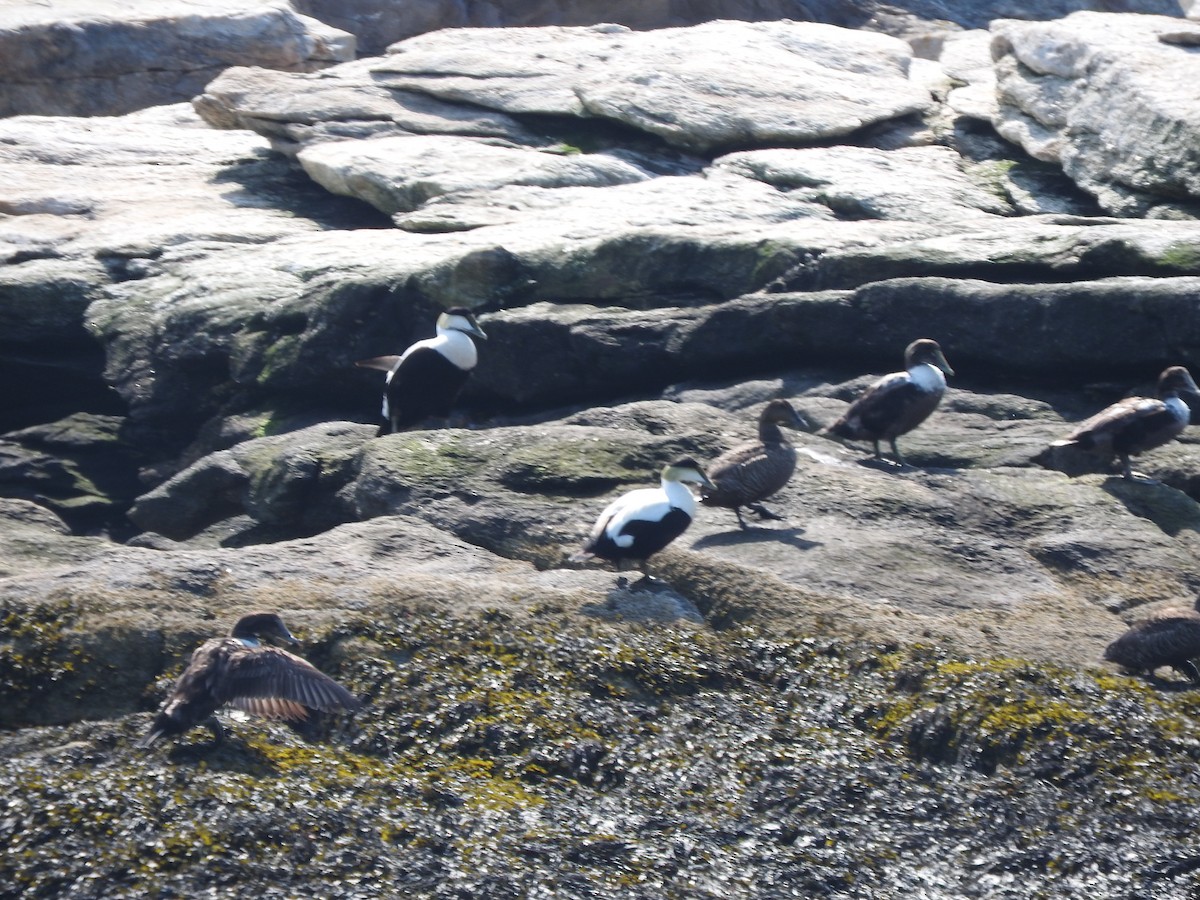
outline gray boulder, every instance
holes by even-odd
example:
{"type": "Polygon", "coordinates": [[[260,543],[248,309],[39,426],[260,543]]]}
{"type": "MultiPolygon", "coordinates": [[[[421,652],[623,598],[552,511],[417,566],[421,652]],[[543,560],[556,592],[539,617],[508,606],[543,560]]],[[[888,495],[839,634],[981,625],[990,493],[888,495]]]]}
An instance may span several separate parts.
{"type": "Polygon", "coordinates": [[[992,24],[999,107],[995,122],[998,131],[1037,158],[1058,163],[1080,186],[1096,196],[1104,210],[1124,216],[1195,217],[1200,186],[1194,85],[1200,73],[1193,47],[1200,42],[1200,27],[1169,18],[1080,12],[1059,21],[1044,23],[1005,21],[992,24]]]}
{"type": "Polygon", "coordinates": [[[450,194],[471,193],[484,197],[506,185],[560,188],[568,186],[601,187],[647,180],[650,174],[610,154],[554,153],[497,146],[464,138],[439,135],[428,137],[382,137],[367,141],[324,142],[300,151],[297,158],[312,179],[333,193],[364,199],[385,214],[414,211],[433,199],[450,194]]]}
{"type": "Polygon", "coordinates": [[[747,23],[724,21],[683,28],[636,33],[619,26],[511,30],[467,29],[422,35],[397,45],[371,70],[383,85],[511,113],[604,118],[659,137],[674,147],[703,152],[722,148],[818,142],[850,134],[874,124],[929,110],[931,99],[906,78],[911,52],[905,43],[886,36],[810,23],[747,23]],[[520,73],[512,73],[512,57],[527,60],[520,73]]]}
{"type": "Polygon", "coordinates": [[[193,101],[196,111],[215,128],[254,130],[269,138],[274,149],[290,155],[309,143],[397,135],[454,135],[536,145],[544,141],[511,117],[499,112],[449,103],[419,93],[391,90],[370,76],[375,59],[341,64],[311,75],[252,68],[231,67],[212,80],[193,101]]]}
{"type": "MultiPolygon", "coordinates": [[[[788,521],[740,530],[727,510],[702,508],[687,533],[650,564],[717,628],[744,621],[768,630],[800,628],[885,641],[931,639],[964,653],[993,653],[1094,665],[1116,628],[1113,615],[1134,606],[1188,597],[1194,579],[1200,506],[1172,487],[1131,483],[1103,473],[1074,479],[1033,466],[1032,457],[1070,426],[1049,402],[956,389],[929,422],[902,441],[910,459],[928,468],[897,472],[862,463],[870,448],[844,447],[818,436],[798,435],[801,461],[793,482],[770,503],[788,521]]],[[[416,518],[493,553],[560,570],[609,498],[632,487],[653,483],[661,464],[684,454],[707,460],[750,435],[754,408],[726,411],[698,399],[587,410],[545,425],[407,433],[372,440],[364,428],[324,426],[250,442],[203,459],[139,501],[132,515],[143,527],[193,542],[217,519],[245,516],[237,542],[278,539],[343,521],[396,515],[416,518]]],[[[793,400],[811,421],[828,424],[864,382],[814,384],[793,400]]],[[[1194,447],[1178,446],[1143,460],[1150,471],[1170,477],[1174,465],[1190,471],[1200,460],[1194,447]]]]}
{"type": "Polygon", "coordinates": [[[269,156],[266,141],[251,133],[208,129],[188,106],[166,106],[121,117],[82,120],[31,116],[0,120],[0,160],[10,184],[0,207],[5,214],[0,221],[0,320],[5,337],[0,350],[1,369],[21,386],[0,415],[5,431],[62,418],[80,410],[111,415],[123,413],[121,402],[102,378],[105,350],[88,332],[89,309],[112,285],[133,283],[156,270],[156,259],[169,247],[220,254],[226,247],[270,242],[280,237],[369,220],[376,215],[364,206],[330,197],[280,159],[269,156]]]}
{"type": "Polygon", "coordinates": [[[107,538],[73,535],[65,521],[51,511],[41,502],[4,497],[0,499],[0,530],[3,534],[4,550],[0,565],[0,580],[83,563],[103,556],[113,551],[114,544],[107,538]]]}
{"type": "Polygon", "coordinates": [[[235,65],[255,65],[297,71],[308,71],[355,58],[354,36],[297,13],[287,0],[200,0],[160,3],[131,12],[127,4],[106,0],[81,2],[57,0],[51,3],[8,3],[0,15],[0,78],[6,86],[0,97],[0,115],[121,115],[144,107],[188,100],[223,69],[235,65]]]}
{"type": "Polygon", "coordinates": [[[642,0],[537,0],[492,0],[465,5],[447,0],[417,0],[400,9],[384,0],[355,0],[346,3],[335,0],[296,0],[296,8],[356,35],[362,55],[380,55],[390,43],[440,29],[474,27],[587,26],[610,22],[641,30],[691,25],[715,19],[777,20],[791,19],[854,27],[868,20],[873,5],[865,0],[761,0],[748,7],[745,3],[684,0],[680,2],[646,2],[642,0]]]}

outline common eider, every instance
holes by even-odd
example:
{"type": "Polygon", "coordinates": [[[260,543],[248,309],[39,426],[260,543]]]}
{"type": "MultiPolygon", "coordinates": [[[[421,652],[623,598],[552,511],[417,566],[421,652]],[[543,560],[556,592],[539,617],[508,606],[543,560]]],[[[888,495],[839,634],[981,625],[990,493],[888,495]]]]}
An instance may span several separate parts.
{"type": "Polygon", "coordinates": [[[660,551],[687,529],[695,515],[696,499],[686,484],[714,487],[692,458],[683,458],[664,467],[661,472],[660,487],[633,490],[612,501],[598,517],[583,548],[571,557],[571,561],[580,561],[594,556],[617,563],[618,570],[623,570],[627,561],[644,563],[650,556],[660,551]]]}
{"type": "Polygon", "coordinates": [[[1120,666],[1131,674],[1145,674],[1153,678],[1155,669],[1162,666],[1169,666],[1189,678],[1193,683],[1200,684],[1200,673],[1194,661],[1200,656],[1200,613],[1188,608],[1169,608],[1134,623],[1129,629],[1106,648],[1103,658],[1120,666]]]}
{"type": "Polygon", "coordinates": [[[779,426],[797,429],[808,428],[807,423],[787,400],[774,399],[765,406],[759,417],[758,441],[741,444],[720,455],[706,467],[707,477],[714,484],[712,488],[701,487],[701,504],[732,509],[741,528],[747,528],[740,509],[744,506],[754,510],[761,518],[782,519],[762,505],[762,501],[772,496],[785,486],[794,472],[796,464],[796,450],[785,438],[779,426]]]}
{"type": "Polygon", "coordinates": [[[936,340],[920,339],[911,343],[905,350],[905,371],[888,374],[878,380],[856,399],[839,419],[825,429],[826,433],[851,440],[869,440],[873,442],[875,459],[882,459],[880,440],[887,440],[897,463],[907,465],[896,444],[896,438],[915,429],[936,409],[944,393],[946,385],[945,375],[954,375],[936,340]]]}
{"type": "Polygon", "coordinates": [[[417,424],[430,417],[446,417],[478,361],[478,353],[473,338],[487,339],[471,312],[465,308],[455,307],[440,314],[436,322],[436,336],[415,342],[400,356],[391,355],[358,361],[356,366],[386,371],[382,413],[386,424],[380,431],[398,432],[417,424]]]}
{"type": "Polygon", "coordinates": [[[1130,457],[1166,444],[1182,433],[1190,420],[1190,408],[1179,395],[1184,392],[1200,398],[1200,389],[1184,366],[1173,366],[1164,370],[1159,377],[1155,398],[1131,397],[1120,400],[1080,424],[1064,438],[1052,443],[1052,447],[1072,446],[1103,457],[1109,462],[1115,456],[1120,461],[1123,478],[1133,478],[1130,457]]]}
{"type": "Polygon", "coordinates": [[[227,637],[210,639],[195,650],[185,671],[180,675],[155,718],[148,734],[136,744],[146,749],[164,736],[180,735],[198,725],[207,725],[218,742],[224,735],[214,713],[227,704],[262,718],[300,722],[307,718],[309,708],[321,711],[356,710],[361,704],[349,691],[306,661],[282,649],[260,643],[259,638],[274,638],[294,644],[299,643],[275,613],[258,613],[240,617],[227,637]]]}

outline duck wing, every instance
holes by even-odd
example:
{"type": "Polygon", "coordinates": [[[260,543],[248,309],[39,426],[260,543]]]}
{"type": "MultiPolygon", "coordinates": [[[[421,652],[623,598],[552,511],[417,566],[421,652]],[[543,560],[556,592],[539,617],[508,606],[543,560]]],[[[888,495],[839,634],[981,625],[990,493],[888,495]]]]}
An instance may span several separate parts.
{"type": "Polygon", "coordinates": [[[1131,669],[1142,670],[1200,657],[1200,617],[1189,614],[1177,615],[1166,615],[1138,622],[1107,647],[1104,654],[1105,659],[1131,669]]]}
{"type": "Polygon", "coordinates": [[[259,646],[226,655],[214,694],[222,702],[263,718],[297,721],[307,718],[307,708],[325,711],[356,710],[361,704],[348,690],[301,658],[279,648],[259,646]]]}
{"type": "Polygon", "coordinates": [[[853,440],[888,438],[906,433],[914,428],[930,415],[940,402],[941,392],[922,389],[906,372],[896,372],[881,378],[856,399],[839,419],[827,429],[830,433],[853,440]]]}
{"type": "Polygon", "coordinates": [[[702,500],[706,505],[744,505],[764,500],[777,492],[786,485],[795,470],[796,456],[794,448],[785,444],[748,443],[731,449],[714,460],[707,468],[708,477],[716,488],[701,488],[702,500]]]}
{"type": "Polygon", "coordinates": [[[1113,404],[1081,423],[1064,438],[1053,443],[1058,446],[1074,444],[1086,450],[1091,449],[1101,450],[1112,449],[1119,444],[1140,445],[1148,442],[1153,446],[1165,442],[1183,430],[1187,422],[1179,422],[1171,413],[1164,402],[1156,398],[1130,397],[1113,404]]]}
{"type": "Polygon", "coordinates": [[[615,541],[620,533],[623,526],[630,518],[640,517],[644,518],[655,510],[655,500],[660,500],[663,513],[668,505],[660,490],[647,488],[628,492],[610,502],[599,515],[590,531],[583,552],[591,552],[605,535],[615,541]]]}

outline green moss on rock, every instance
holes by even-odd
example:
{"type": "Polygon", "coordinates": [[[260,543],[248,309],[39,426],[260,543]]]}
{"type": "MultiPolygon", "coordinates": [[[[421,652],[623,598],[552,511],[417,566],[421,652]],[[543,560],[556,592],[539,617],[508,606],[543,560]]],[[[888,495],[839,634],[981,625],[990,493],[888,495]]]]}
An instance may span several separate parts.
{"type": "Polygon", "coordinates": [[[1156,693],[1137,681],[1008,659],[969,660],[929,647],[768,638],[744,627],[717,633],[612,626],[550,615],[517,621],[498,610],[451,620],[396,606],[391,616],[353,619],[313,635],[309,656],[368,701],[360,713],[321,721],[303,739],[280,725],[235,721],[225,745],[206,751],[184,743],[139,755],[129,745],[147,724],[144,716],[0,739],[0,787],[11,798],[1,825],[0,882],[23,894],[121,897],[193,894],[217,888],[231,896],[302,892],[308,896],[348,896],[368,885],[372,895],[434,896],[451,887],[465,896],[682,896],[707,883],[733,895],[837,895],[884,882],[910,894],[933,883],[949,897],[982,872],[995,884],[1019,871],[1022,896],[1067,895],[1076,882],[1101,895],[1161,875],[1175,858],[1188,858],[1193,837],[1196,697],[1156,693]]]}

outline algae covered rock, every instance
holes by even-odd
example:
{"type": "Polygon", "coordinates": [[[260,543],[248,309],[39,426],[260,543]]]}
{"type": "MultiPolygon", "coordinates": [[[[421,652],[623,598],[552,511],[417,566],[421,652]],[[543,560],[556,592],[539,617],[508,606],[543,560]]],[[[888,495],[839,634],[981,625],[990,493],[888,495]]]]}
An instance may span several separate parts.
{"type": "Polygon", "coordinates": [[[480,896],[518,896],[548,889],[563,897],[691,894],[699,882],[718,882],[729,892],[853,892],[870,883],[931,896],[1022,897],[1032,888],[1066,896],[1120,892],[1133,881],[1173,897],[1186,878],[1196,745],[1188,735],[1194,702],[1186,695],[1155,694],[1136,684],[1013,661],[980,664],[930,649],[627,628],[600,623],[564,630],[561,615],[548,610],[521,621],[495,610],[448,618],[396,607],[390,617],[354,617],[306,634],[308,655],[370,701],[354,719],[329,718],[306,740],[279,726],[240,722],[222,748],[202,754],[186,747],[151,755],[130,752],[150,716],[6,733],[0,741],[0,781],[10,798],[1,827],[10,850],[0,863],[0,881],[15,890],[120,896],[202,891],[220,882],[237,891],[294,890],[325,897],[370,890],[433,897],[447,882],[480,896]]]}

